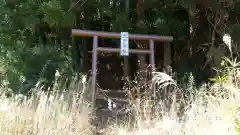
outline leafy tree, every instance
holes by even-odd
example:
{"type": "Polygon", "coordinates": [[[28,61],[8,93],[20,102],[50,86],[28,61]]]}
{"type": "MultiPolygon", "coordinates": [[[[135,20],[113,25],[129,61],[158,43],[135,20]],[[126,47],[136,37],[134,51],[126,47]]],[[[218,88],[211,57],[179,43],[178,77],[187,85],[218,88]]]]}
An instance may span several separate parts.
{"type": "MultiPolygon", "coordinates": [[[[173,43],[174,53],[174,63],[176,71],[181,72],[194,72],[197,77],[197,81],[206,80],[209,76],[209,71],[212,71],[211,59],[207,56],[217,57],[208,50],[217,49],[219,44],[222,44],[221,37],[226,33],[230,33],[233,40],[233,45],[234,55],[237,55],[239,51],[239,40],[238,36],[239,30],[239,16],[240,12],[239,8],[240,5],[238,0],[223,1],[211,0],[206,1],[196,0],[131,0],[127,1],[117,0],[23,0],[21,1],[13,0],[0,1],[0,45],[1,49],[0,54],[0,74],[2,79],[5,78],[10,82],[9,85],[15,92],[27,92],[39,79],[47,79],[46,84],[50,86],[54,79],[54,75],[56,68],[60,71],[62,75],[71,76],[76,73],[88,73],[90,66],[88,51],[91,50],[92,39],[76,37],[73,39],[71,36],[71,28],[107,31],[128,31],[132,33],[157,34],[160,35],[173,35],[175,40],[173,43]]],[[[100,45],[117,43],[117,42],[105,39],[100,41],[100,45]]]]}

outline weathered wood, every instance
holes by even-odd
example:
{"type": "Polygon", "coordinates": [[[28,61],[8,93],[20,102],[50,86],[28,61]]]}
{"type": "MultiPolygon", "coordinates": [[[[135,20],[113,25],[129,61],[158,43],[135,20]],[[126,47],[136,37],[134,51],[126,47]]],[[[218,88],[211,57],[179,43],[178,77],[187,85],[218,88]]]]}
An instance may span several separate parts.
{"type": "Polygon", "coordinates": [[[95,105],[96,93],[95,95],[96,91],[96,83],[97,67],[97,52],[98,42],[98,38],[99,37],[95,36],[93,38],[93,44],[92,59],[92,89],[93,93],[92,94],[92,109],[94,109],[95,105]]]}
{"type": "MultiPolygon", "coordinates": [[[[155,41],[151,40],[149,42],[151,54],[150,55],[150,59],[151,69],[152,71],[150,72],[154,72],[156,70],[155,63],[155,53],[154,49],[155,51],[154,46],[154,42],[155,41]]],[[[152,86],[152,89],[153,93],[155,99],[156,96],[156,91],[154,83],[152,86]]],[[[151,76],[153,76],[152,73],[151,76]]]]}
{"type": "Polygon", "coordinates": [[[165,43],[164,46],[164,64],[163,65],[167,73],[170,73],[172,71],[169,71],[169,67],[171,67],[172,62],[171,61],[171,48],[169,43],[165,43]],[[165,68],[167,68],[168,66],[168,69],[165,68]]]}
{"type": "MultiPolygon", "coordinates": [[[[99,47],[97,48],[98,52],[113,52],[117,53],[120,52],[120,48],[115,48],[103,47],[99,47]]],[[[150,50],[138,49],[129,49],[129,53],[135,53],[148,54],[152,52],[150,50]]]]}
{"type": "MultiPolygon", "coordinates": [[[[110,32],[93,31],[85,30],[73,29],[72,31],[72,35],[74,36],[89,37],[98,36],[100,38],[107,38],[116,39],[120,39],[121,35],[120,33],[110,32]]],[[[173,37],[171,36],[165,36],[151,35],[147,35],[133,34],[129,34],[129,39],[132,40],[150,40],[166,42],[171,42],[173,41],[173,37]]]]}
{"type": "Polygon", "coordinates": [[[129,59],[128,58],[130,57],[124,56],[124,77],[128,77],[129,75],[129,59]]]}
{"type": "Polygon", "coordinates": [[[152,40],[149,41],[150,50],[151,54],[150,55],[150,62],[152,70],[153,71],[155,71],[155,53],[154,49],[155,51],[154,46],[154,41],[152,40]]]}
{"type": "MultiPolygon", "coordinates": [[[[93,31],[85,30],[81,30],[73,29],[72,32],[72,36],[91,37],[93,37],[93,43],[92,58],[92,86],[93,94],[92,96],[93,108],[95,103],[96,97],[96,91],[95,93],[96,87],[96,83],[97,65],[97,56],[98,52],[107,52],[120,53],[120,48],[99,47],[98,46],[98,38],[103,38],[118,39],[122,38],[120,33],[110,32],[93,31]]],[[[149,49],[129,49],[129,53],[135,53],[143,55],[145,54],[149,54],[150,56],[150,63],[152,67],[152,71],[156,70],[155,69],[155,62],[154,41],[158,41],[165,42],[164,49],[164,63],[167,65],[171,65],[171,49],[169,45],[170,42],[174,40],[172,36],[167,36],[147,35],[129,34],[129,39],[131,40],[135,40],[140,41],[138,40],[145,41],[149,41],[149,49]]],[[[140,56],[141,60],[141,64],[139,66],[141,70],[144,66],[145,56],[140,56]]]]}

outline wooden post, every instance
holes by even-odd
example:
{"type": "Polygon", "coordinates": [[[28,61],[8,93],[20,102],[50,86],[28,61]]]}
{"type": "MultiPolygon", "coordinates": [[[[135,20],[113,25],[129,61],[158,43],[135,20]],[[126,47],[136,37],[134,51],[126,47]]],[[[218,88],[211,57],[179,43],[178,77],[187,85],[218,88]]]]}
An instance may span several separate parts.
{"type": "MultiPolygon", "coordinates": [[[[171,60],[171,50],[170,43],[165,43],[164,46],[164,68],[165,68],[170,66],[171,68],[171,63],[172,65],[171,60]]],[[[169,72],[168,70],[167,73],[169,72]]]]}
{"type": "MultiPolygon", "coordinates": [[[[125,55],[124,60],[124,76],[127,77],[129,76],[129,57],[126,57],[125,55]]],[[[125,0],[125,11],[127,15],[128,20],[129,22],[129,16],[128,18],[129,14],[129,0],[125,0]]]]}
{"type": "Polygon", "coordinates": [[[129,60],[127,56],[124,56],[124,77],[126,77],[126,79],[129,75],[129,60]]]}
{"type": "MultiPolygon", "coordinates": [[[[149,40],[149,47],[151,52],[150,55],[149,59],[150,57],[150,62],[151,66],[150,64],[151,68],[151,80],[153,77],[153,71],[154,73],[156,69],[155,66],[155,51],[154,44],[154,40],[149,40]]],[[[152,83],[152,88],[154,101],[156,100],[156,88],[154,83],[152,83]]],[[[154,112],[156,111],[154,107],[150,107],[152,108],[148,108],[153,112],[154,112]]],[[[149,118],[151,118],[155,114],[151,113],[148,115],[150,115],[149,118]]],[[[155,102],[153,102],[154,104],[151,105],[154,106],[156,105],[155,102]]]]}
{"type": "Polygon", "coordinates": [[[155,41],[151,40],[149,42],[151,54],[150,52],[150,59],[151,69],[153,73],[155,70],[155,55],[154,46],[154,42],[155,41]]]}
{"type": "MultiPolygon", "coordinates": [[[[149,59],[150,57],[150,62],[151,66],[150,64],[151,68],[151,80],[153,76],[153,74],[152,72],[156,71],[155,70],[155,56],[154,41],[153,40],[149,40],[150,51],[151,51],[150,55],[149,59]]],[[[154,83],[153,85],[152,83],[152,87],[154,99],[156,98],[156,91],[154,83]]]]}
{"type": "Polygon", "coordinates": [[[92,58],[92,108],[93,110],[95,106],[96,92],[96,83],[97,67],[97,52],[98,42],[98,38],[99,37],[95,36],[93,38],[93,43],[92,58]]]}
{"type": "Polygon", "coordinates": [[[146,64],[145,60],[145,56],[147,55],[143,54],[138,54],[138,65],[139,63],[138,67],[140,68],[138,70],[140,73],[141,71],[140,76],[144,77],[142,76],[146,76],[145,75],[144,71],[143,71],[146,64]]]}

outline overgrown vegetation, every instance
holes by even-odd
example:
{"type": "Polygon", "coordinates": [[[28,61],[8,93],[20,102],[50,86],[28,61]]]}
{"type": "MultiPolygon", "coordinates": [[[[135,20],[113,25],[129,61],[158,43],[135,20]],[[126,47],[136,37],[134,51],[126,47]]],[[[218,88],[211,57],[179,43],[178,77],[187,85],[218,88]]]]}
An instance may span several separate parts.
{"type": "MultiPolygon", "coordinates": [[[[181,99],[182,102],[175,100],[172,103],[169,111],[166,111],[164,102],[160,102],[156,105],[149,108],[149,104],[148,100],[141,100],[142,102],[140,108],[135,108],[137,112],[141,112],[137,116],[134,122],[137,125],[132,128],[128,121],[121,123],[125,126],[117,125],[110,125],[101,132],[107,135],[119,135],[138,134],[145,135],[149,134],[160,135],[180,135],[185,134],[189,135],[208,134],[212,135],[215,134],[239,134],[239,122],[239,101],[240,97],[239,88],[236,82],[240,80],[221,82],[223,81],[216,82],[211,86],[204,85],[197,89],[191,76],[189,78],[189,82],[187,83],[188,89],[184,89],[182,92],[186,91],[190,92],[187,97],[181,99]],[[185,105],[184,106],[183,114],[180,119],[178,107],[180,103],[185,105]],[[154,109],[156,111],[147,111],[154,109]]],[[[94,127],[91,123],[91,120],[94,119],[91,108],[87,102],[86,93],[90,89],[87,87],[88,83],[84,77],[81,79],[73,79],[68,90],[64,90],[61,94],[58,93],[47,95],[42,91],[41,87],[34,87],[32,96],[29,98],[23,95],[16,95],[15,97],[9,98],[5,97],[4,92],[1,97],[0,110],[0,133],[4,135],[40,135],[45,134],[49,135],[82,134],[92,134],[96,131],[94,127]]],[[[167,85],[173,81],[170,76],[163,73],[157,73],[156,80],[153,82],[164,82],[163,86],[167,85]]],[[[236,76],[232,76],[231,72],[237,70],[234,68],[226,75],[229,77],[238,77],[236,76]]],[[[56,84],[54,89],[59,91],[60,85],[56,84]]],[[[171,99],[177,95],[169,95],[171,99]]]]}
{"type": "MultiPolygon", "coordinates": [[[[88,53],[91,49],[92,40],[71,37],[71,28],[119,32],[128,31],[132,33],[164,35],[174,36],[173,49],[173,69],[176,74],[169,76],[164,73],[156,72],[154,79],[146,84],[150,87],[154,82],[157,86],[155,93],[150,93],[149,97],[142,97],[138,107],[136,97],[129,97],[129,101],[136,106],[132,109],[137,113],[136,118],[133,122],[134,126],[125,121],[124,126],[116,125],[111,125],[101,132],[108,134],[120,135],[129,134],[154,134],[158,135],[173,134],[184,134],[188,135],[209,134],[240,134],[239,100],[240,96],[239,89],[240,85],[239,52],[239,28],[240,2],[236,0],[225,0],[221,1],[213,0],[204,1],[198,0],[80,0],[6,0],[0,2],[0,91],[1,95],[0,102],[0,135],[42,135],[91,134],[96,131],[92,121],[94,115],[89,105],[91,98],[91,88],[86,80],[91,63],[88,53]],[[230,35],[231,39],[227,41],[222,40],[225,34],[230,35]]],[[[119,58],[113,56],[108,59],[99,59],[99,68],[112,69],[115,78],[121,76],[119,58]],[[116,63],[109,64],[109,60],[116,63]]],[[[117,47],[120,41],[99,39],[100,46],[109,45],[117,47]]],[[[143,86],[147,92],[151,91],[141,84],[130,81],[134,89],[140,90],[143,86]]],[[[131,47],[137,47],[144,48],[145,42],[131,42],[131,47]]],[[[131,55],[131,72],[137,65],[137,60],[131,55]]],[[[161,57],[159,48],[155,58],[161,57]]],[[[108,77],[104,70],[100,70],[104,77],[108,77]]],[[[108,79],[107,84],[111,85],[108,81],[113,79],[108,79]]],[[[106,58],[107,54],[102,55],[106,58]]]]}
{"type": "MultiPolygon", "coordinates": [[[[44,79],[50,87],[54,79],[54,74],[56,70],[70,78],[73,74],[87,73],[91,66],[87,51],[90,51],[91,47],[92,41],[87,39],[75,38],[72,43],[72,38],[70,32],[72,28],[107,31],[128,31],[132,33],[136,33],[166,35],[174,36],[175,40],[172,45],[174,51],[173,58],[173,68],[182,78],[186,72],[192,72],[195,78],[197,83],[204,81],[213,76],[212,67],[219,66],[219,58],[224,55],[222,49],[218,45],[222,44],[221,37],[228,32],[231,36],[234,44],[232,47],[233,55],[238,57],[238,52],[239,12],[239,4],[238,0],[222,1],[211,0],[202,2],[197,0],[190,1],[184,0],[169,0],[165,1],[155,0],[149,0],[145,1],[141,0],[128,0],[124,1],[118,0],[41,0],[34,1],[30,0],[19,1],[13,0],[7,0],[0,3],[1,18],[0,31],[1,38],[0,42],[1,46],[1,53],[0,57],[1,67],[1,78],[8,81],[8,86],[16,93],[20,92],[25,93],[31,89],[37,81],[44,79]]],[[[105,40],[99,41],[100,45],[111,45],[116,47],[118,41],[105,40]]],[[[131,43],[131,47],[140,46],[144,47],[144,43],[139,42],[138,45],[131,43]]],[[[133,63],[131,71],[133,71],[138,62],[134,60],[130,62],[133,63]]],[[[100,64],[104,65],[111,60],[104,60],[99,60],[100,64]]],[[[120,72],[113,68],[119,64],[117,62],[111,67],[114,72],[120,72]]],[[[113,57],[114,61],[118,62],[118,58],[113,57]]],[[[155,58],[161,57],[159,52],[155,58]]]]}

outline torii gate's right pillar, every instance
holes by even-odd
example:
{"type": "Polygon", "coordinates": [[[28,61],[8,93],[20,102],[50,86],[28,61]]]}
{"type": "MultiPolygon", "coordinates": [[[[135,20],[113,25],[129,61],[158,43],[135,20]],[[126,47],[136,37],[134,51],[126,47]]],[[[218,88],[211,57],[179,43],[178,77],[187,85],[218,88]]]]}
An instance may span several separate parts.
{"type": "Polygon", "coordinates": [[[172,60],[171,55],[171,44],[169,43],[164,43],[164,53],[163,64],[163,68],[165,71],[166,72],[169,74],[171,74],[172,70],[171,72],[171,65],[172,63],[171,58],[172,60]]]}

